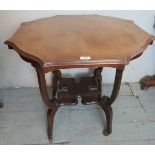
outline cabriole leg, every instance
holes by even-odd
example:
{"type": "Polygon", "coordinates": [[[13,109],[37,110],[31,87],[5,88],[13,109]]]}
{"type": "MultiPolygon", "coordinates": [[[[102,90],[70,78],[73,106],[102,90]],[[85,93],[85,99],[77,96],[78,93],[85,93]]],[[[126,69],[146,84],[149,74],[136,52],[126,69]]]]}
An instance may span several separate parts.
{"type": "Polygon", "coordinates": [[[94,75],[98,83],[98,89],[100,92],[101,94],[102,90],[102,75],[101,75],[103,68],[101,67],[99,67],[94,70],[94,75]]]}
{"type": "Polygon", "coordinates": [[[48,130],[47,128],[48,133],[48,137],[50,142],[52,141],[52,135],[53,129],[54,117],[56,112],[58,108],[58,107],[54,98],[56,93],[56,88],[57,88],[55,83],[57,83],[58,78],[56,78],[57,74],[56,70],[54,73],[53,82],[53,95],[52,99],[50,99],[48,93],[46,83],[45,74],[42,68],[40,67],[36,67],[37,74],[39,86],[41,95],[44,102],[47,106],[48,107],[47,116],[47,122],[48,130]]]}
{"type": "MultiPolygon", "coordinates": [[[[53,125],[54,123],[54,117],[58,107],[56,108],[52,108],[52,109],[50,108],[48,109],[47,114],[48,131],[48,137],[50,142],[52,142],[53,125]]],[[[52,95],[53,97],[53,104],[57,104],[55,103],[54,102],[55,97],[56,99],[56,95],[57,89],[58,81],[61,75],[61,73],[58,69],[57,71],[53,71],[52,85],[53,89],[52,95]]]]}
{"type": "Polygon", "coordinates": [[[120,88],[121,82],[123,71],[123,69],[116,69],[116,72],[114,84],[111,96],[110,97],[110,98],[106,96],[103,96],[100,101],[100,105],[103,109],[105,113],[106,117],[106,127],[103,132],[104,135],[106,136],[110,134],[111,132],[112,134],[112,121],[113,113],[112,108],[111,106],[113,102],[114,102],[118,95],[120,88]]]}

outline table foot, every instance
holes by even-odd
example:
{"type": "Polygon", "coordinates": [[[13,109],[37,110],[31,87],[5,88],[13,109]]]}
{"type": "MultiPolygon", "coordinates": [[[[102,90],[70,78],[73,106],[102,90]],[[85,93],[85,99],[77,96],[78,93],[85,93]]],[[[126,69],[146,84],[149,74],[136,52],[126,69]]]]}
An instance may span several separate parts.
{"type": "Polygon", "coordinates": [[[50,138],[49,139],[49,143],[52,143],[53,141],[52,137],[50,138]]]}
{"type": "Polygon", "coordinates": [[[106,109],[103,109],[105,113],[106,117],[106,123],[107,125],[103,132],[104,135],[107,136],[111,133],[112,133],[112,120],[113,114],[112,109],[109,105],[109,107],[106,107],[106,109]]]}
{"type": "Polygon", "coordinates": [[[105,136],[109,136],[112,132],[107,130],[108,129],[104,129],[103,132],[104,137],[105,136]]]}
{"type": "Polygon", "coordinates": [[[48,129],[48,134],[49,142],[52,142],[52,138],[53,128],[54,118],[56,111],[57,110],[48,109],[47,113],[47,117],[48,129]]]}
{"type": "Polygon", "coordinates": [[[103,132],[104,135],[107,136],[111,133],[112,133],[112,122],[113,112],[110,104],[108,104],[109,98],[108,96],[103,96],[103,99],[102,97],[100,105],[104,111],[106,116],[106,127],[103,132]]]}

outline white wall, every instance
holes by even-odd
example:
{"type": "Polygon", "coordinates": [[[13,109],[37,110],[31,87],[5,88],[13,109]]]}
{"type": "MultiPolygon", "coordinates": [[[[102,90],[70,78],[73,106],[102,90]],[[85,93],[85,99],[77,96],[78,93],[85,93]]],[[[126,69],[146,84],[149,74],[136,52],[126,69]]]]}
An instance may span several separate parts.
{"type": "MultiPolygon", "coordinates": [[[[112,16],[121,18],[134,20],[137,25],[138,25],[151,34],[155,34],[155,30],[153,27],[155,11],[0,11],[0,88],[13,87],[37,87],[38,85],[35,70],[31,66],[31,65],[25,62],[19,57],[17,53],[12,50],[8,50],[6,45],[2,43],[11,36],[15,32],[22,22],[33,20],[39,18],[56,15],[57,14],[96,14],[112,16]]],[[[126,69],[123,76],[123,82],[138,82],[140,78],[146,75],[150,75],[155,74],[155,45],[150,46],[140,58],[131,62],[130,65],[126,66],[126,69]]],[[[103,72],[103,82],[108,83],[112,83],[114,78],[114,69],[105,68],[103,72]]],[[[73,75],[77,73],[77,69],[75,70],[64,71],[73,75]]],[[[78,68],[78,72],[86,72],[88,69],[79,70],[78,68]]],[[[47,75],[48,85],[50,82],[49,77],[51,76],[47,75]]]]}

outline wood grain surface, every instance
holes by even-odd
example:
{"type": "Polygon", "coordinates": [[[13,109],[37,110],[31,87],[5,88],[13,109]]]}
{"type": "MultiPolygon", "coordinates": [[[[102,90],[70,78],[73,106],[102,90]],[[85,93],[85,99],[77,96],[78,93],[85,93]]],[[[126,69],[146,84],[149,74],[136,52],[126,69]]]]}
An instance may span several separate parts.
{"type": "Polygon", "coordinates": [[[8,44],[12,48],[13,48],[21,55],[30,59],[35,59],[45,66],[72,66],[98,64],[121,64],[125,65],[129,63],[129,61],[136,57],[140,55],[155,38],[151,35],[146,32],[136,25],[133,21],[110,17],[97,15],[58,15],[60,16],[55,16],[24,23],[21,26],[13,36],[4,43],[8,44]]]}

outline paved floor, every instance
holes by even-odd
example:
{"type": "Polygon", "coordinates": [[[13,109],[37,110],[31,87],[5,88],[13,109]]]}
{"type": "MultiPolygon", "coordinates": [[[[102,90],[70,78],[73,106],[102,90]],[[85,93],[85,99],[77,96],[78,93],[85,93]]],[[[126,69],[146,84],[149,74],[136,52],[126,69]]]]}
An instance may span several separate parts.
{"type": "MultiPolygon", "coordinates": [[[[140,91],[138,83],[132,83],[128,84],[123,84],[121,87],[120,94],[119,96],[113,105],[114,116],[113,123],[113,133],[109,136],[106,137],[102,134],[105,123],[105,118],[104,113],[98,105],[93,105],[85,106],[81,104],[71,107],[61,107],[56,114],[55,118],[53,138],[53,143],[56,144],[155,144],[155,88],[150,88],[145,91],[140,91]]],[[[1,97],[4,104],[4,106],[0,111],[0,144],[48,144],[48,140],[46,130],[46,108],[42,102],[38,88],[19,88],[17,89],[6,89],[0,90],[1,97]]],[[[108,85],[103,86],[104,91],[102,92],[105,94],[110,94],[113,85],[108,85]]]]}

